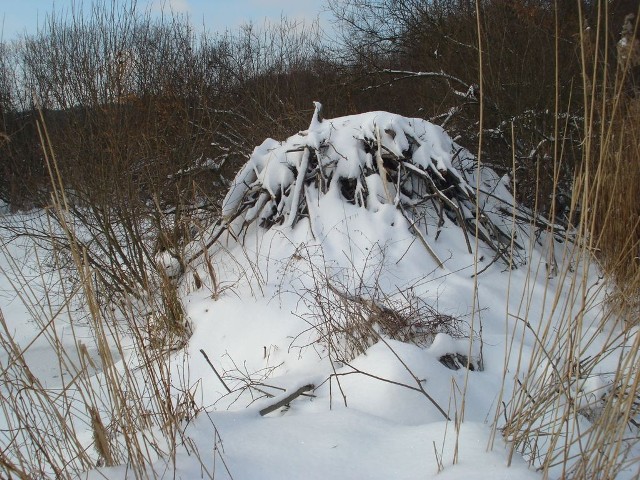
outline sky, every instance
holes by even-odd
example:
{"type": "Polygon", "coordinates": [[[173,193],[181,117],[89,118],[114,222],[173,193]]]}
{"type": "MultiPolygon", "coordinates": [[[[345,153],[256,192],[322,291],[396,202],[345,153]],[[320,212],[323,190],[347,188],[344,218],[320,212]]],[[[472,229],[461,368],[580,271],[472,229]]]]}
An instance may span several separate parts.
{"type": "MultiPolygon", "coordinates": [[[[158,14],[164,4],[165,9],[188,15],[194,27],[198,30],[205,28],[210,31],[223,31],[227,29],[233,30],[244,23],[252,22],[259,25],[263,23],[265,19],[278,20],[284,15],[291,18],[313,20],[324,9],[325,0],[137,0],[138,9],[144,11],[148,8],[158,14]]],[[[22,34],[33,34],[49,13],[54,11],[59,12],[68,11],[73,3],[87,7],[91,5],[92,0],[0,0],[0,38],[4,41],[14,40],[22,34]]],[[[120,4],[129,3],[131,0],[112,0],[120,4]]],[[[102,0],[109,5],[111,0],[102,0]]]]}

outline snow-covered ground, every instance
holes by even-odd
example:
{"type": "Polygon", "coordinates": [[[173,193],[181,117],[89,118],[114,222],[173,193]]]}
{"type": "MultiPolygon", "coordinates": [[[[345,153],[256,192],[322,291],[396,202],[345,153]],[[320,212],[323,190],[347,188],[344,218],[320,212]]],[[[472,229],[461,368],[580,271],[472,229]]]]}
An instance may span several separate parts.
{"type": "MultiPolygon", "coordinates": [[[[551,352],[547,362],[536,365],[544,330],[562,329],[566,319],[580,315],[585,358],[592,358],[607,345],[615,353],[611,333],[620,327],[602,323],[604,291],[596,270],[577,262],[570,243],[560,243],[524,224],[516,225],[502,207],[513,203],[507,180],[486,169],[478,177],[471,156],[452,142],[440,128],[423,121],[376,112],[364,115],[322,121],[315,115],[309,129],[283,142],[264,141],[238,176],[222,207],[227,223],[203,235],[221,235],[206,255],[200,254],[202,239],[190,245],[191,260],[178,282],[179,295],[194,333],[183,350],[171,354],[172,375],[192,391],[200,413],[184,421],[184,433],[174,458],[156,458],[148,468],[149,476],[160,478],[282,479],[286,478],[401,479],[540,478],[535,468],[541,464],[534,448],[515,454],[501,433],[516,397],[537,379],[551,377],[549,364],[558,369],[566,359],[551,352]],[[488,244],[464,233],[452,212],[442,216],[434,203],[415,201],[423,192],[415,177],[396,175],[396,183],[382,173],[384,158],[408,158],[395,172],[428,171],[455,186],[461,197],[481,187],[477,200],[489,220],[478,227],[498,243],[492,224],[517,251],[512,264],[488,244]],[[306,392],[264,416],[264,409],[304,386],[306,392]],[[591,290],[588,305],[576,300],[582,283],[591,290]],[[569,281],[567,261],[577,273],[578,283],[569,281]],[[247,197],[256,202],[233,218],[247,197]],[[345,189],[344,178],[352,179],[353,199],[345,189]]],[[[595,412],[611,384],[620,354],[601,357],[571,397],[586,412],[595,412]]],[[[0,308],[21,343],[30,341],[29,314],[18,300],[4,296],[0,308]]],[[[132,471],[125,465],[89,471],[82,478],[128,478],[132,471]]],[[[28,351],[35,365],[51,365],[46,344],[36,342],[28,351]]],[[[44,368],[36,373],[50,386],[59,372],[44,368]]],[[[465,220],[473,213],[473,203],[458,203],[465,220]]],[[[633,478],[638,466],[632,463],[619,478],[633,478]]],[[[19,245],[10,244],[8,253],[22,259],[19,245]]],[[[536,439],[539,451],[546,449],[544,437],[536,439]]],[[[560,465],[550,475],[562,476],[560,465]]]]}

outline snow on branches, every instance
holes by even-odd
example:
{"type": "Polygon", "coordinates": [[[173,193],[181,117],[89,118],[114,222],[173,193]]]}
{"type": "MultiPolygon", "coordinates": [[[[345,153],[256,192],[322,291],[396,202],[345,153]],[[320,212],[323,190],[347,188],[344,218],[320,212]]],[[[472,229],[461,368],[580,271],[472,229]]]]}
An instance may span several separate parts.
{"type": "Polygon", "coordinates": [[[462,171],[453,166],[474,163],[471,154],[454,143],[442,128],[421,119],[404,117],[386,112],[375,112],[322,120],[321,105],[315,101],[316,106],[309,128],[281,142],[269,138],[255,149],[249,160],[236,176],[223,202],[222,216],[210,245],[231,225],[241,223],[239,232],[253,224],[267,229],[273,226],[294,227],[301,218],[306,217],[313,223],[312,209],[317,208],[320,198],[330,195],[343,201],[375,212],[385,205],[392,205],[402,213],[412,231],[438,263],[443,264],[428,244],[425,218],[434,219],[439,231],[447,218],[462,229],[468,249],[472,253],[469,237],[476,235],[507,262],[507,251],[511,246],[511,234],[482,209],[488,204],[486,195],[480,206],[473,188],[466,182],[462,171]]]}

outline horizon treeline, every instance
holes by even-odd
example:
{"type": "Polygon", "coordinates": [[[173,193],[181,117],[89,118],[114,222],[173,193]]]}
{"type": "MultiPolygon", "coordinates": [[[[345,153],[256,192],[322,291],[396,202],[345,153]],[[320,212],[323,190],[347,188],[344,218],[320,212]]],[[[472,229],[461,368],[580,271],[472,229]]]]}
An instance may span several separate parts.
{"type": "MultiPolygon", "coordinates": [[[[57,167],[71,198],[80,203],[143,208],[151,203],[163,208],[183,203],[214,209],[225,185],[255,147],[268,137],[282,139],[307,127],[315,99],[324,103],[326,118],[380,109],[441,124],[459,144],[482,156],[483,162],[518,179],[518,199],[560,219],[569,211],[573,175],[583,161],[585,98],[613,85],[622,60],[617,46],[627,17],[639,9],[636,1],[515,0],[443,0],[428,2],[417,0],[330,0],[327,5],[333,16],[333,31],[323,31],[319,25],[286,19],[259,27],[250,24],[226,33],[195,32],[185,17],[170,14],[158,19],[136,10],[135,2],[118,8],[108,1],[97,2],[86,15],[48,16],[36,34],[0,44],[0,198],[18,210],[49,204],[50,178],[42,145],[45,136],[55,155],[57,167]]],[[[634,98],[638,65],[631,62],[624,79],[624,98],[634,98]]]]}

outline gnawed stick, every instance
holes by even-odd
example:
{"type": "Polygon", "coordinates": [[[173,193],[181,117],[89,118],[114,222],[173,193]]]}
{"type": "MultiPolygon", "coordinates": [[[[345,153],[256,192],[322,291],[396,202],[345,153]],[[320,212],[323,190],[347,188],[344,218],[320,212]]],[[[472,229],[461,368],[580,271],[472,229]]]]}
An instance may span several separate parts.
{"type": "Polygon", "coordinates": [[[259,411],[260,415],[264,416],[280,408],[285,405],[289,404],[294,399],[306,392],[314,389],[316,387],[312,384],[308,384],[299,388],[290,394],[275,403],[264,408],[259,411]]]}

